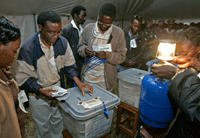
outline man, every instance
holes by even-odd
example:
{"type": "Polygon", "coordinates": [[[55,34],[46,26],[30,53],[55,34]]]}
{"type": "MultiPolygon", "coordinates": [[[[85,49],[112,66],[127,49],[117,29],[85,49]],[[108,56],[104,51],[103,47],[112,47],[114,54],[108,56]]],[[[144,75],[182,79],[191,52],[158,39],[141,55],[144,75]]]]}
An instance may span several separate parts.
{"type": "Polygon", "coordinates": [[[164,31],[165,21],[164,19],[159,19],[158,22],[158,26],[153,30],[155,31],[153,31],[156,36],[157,39],[165,39],[166,37],[166,35],[167,33],[165,29],[164,31]]]}
{"type": "MultiPolygon", "coordinates": [[[[73,19],[70,24],[65,25],[62,31],[63,32],[62,36],[64,36],[69,42],[69,44],[73,52],[77,67],[77,69],[79,77],[80,77],[81,70],[82,64],[84,59],[78,55],[77,48],[78,43],[79,39],[80,36],[83,30],[83,29],[81,25],[83,25],[86,19],[86,10],[83,6],[79,5],[79,6],[74,7],[71,12],[73,19]]],[[[70,82],[69,83],[70,87],[73,87],[73,81],[69,81],[69,78],[66,79],[70,82]]]]}
{"type": "Polygon", "coordinates": [[[112,89],[115,83],[117,70],[116,65],[122,63],[125,59],[125,40],[123,30],[113,24],[113,21],[116,15],[116,9],[114,5],[110,3],[106,3],[101,6],[101,7],[99,11],[98,19],[96,23],[92,23],[87,25],[84,29],[82,34],[81,35],[78,46],[78,51],[79,55],[86,58],[85,62],[83,64],[81,75],[82,80],[87,83],[93,83],[98,85],[105,89],[110,90],[112,89]]]}
{"type": "Polygon", "coordinates": [[[145,61],[149,60],[145,58],[145,39],[142,34],[141,30],[140,30],[142,22],[142,17],[137,15],[135,15],[131,21],[130,24],[131,25],[124,30],[125,33],[126,45],[127,50],[125,62],[122,63],[121,66],[126,68],[127,67],[133,67],[143,69],[144,65],[145,65],[145,61]]]}
{"type": "Polygon", "coordinates": [[[153,26],[153,21],[149,19],[148,19],[145,21],[146,27],[143,32],[143,35],[145,39],[145,46],[146,50],[149,54],[149,55],[148,59],[151,60],[151,59],[155,59],[157,48],[157,47],[159,43],[158,43],[159,41],[156,37],[152,30],[154,25],[153,26]]]}
{"type": "Polygon", "coordinates": [[[184,31],[189,27],[190,23],[188,22],[184,22],[186,23],[183,23],[182,27],[180,29],[176,30],[175,35],[176,35],[176,39],[179,43],[179,41],[183,41],[185,39],[184,36],[184,31]]]}
{"type": "Polygon", "coordinates": [[[176,35],[175,34],[175,29],[174,28],[175,24],[175,20],[173,19],[171,19],[166,22],[168,23],[167,26],[169,27],[165,28],[165,29],[167,33],[166,38],[168,39],[175,40],[176,35]]]}
{"type": "Polygon", "coordinates": [[[88,88],[92,93],[92,86],[83,83],[78,79],[77,74],[75,61],[70,47],[67,40],[63,37],[59,35],[61,30],[61,19],[59,15],[52,11],[47,10],[42,12],[38,15],[37,22],[39,31],[30,38],[22,45],[18,55],[16,71],[16,79],[18,84],[20,88],[25,90],[25,91],[29,96],[29,101],[30,109],[36,125],[37,132],[38,138],[58,138],[62,137],[63,126],[62,117],[58,107],[58,103],[54,102],[52,98],[50,94],[57,91],[51,89],[55,86],[59,86],[64,87],[64,74],[75,81],[84,96],[84,88],[88,88]]]}
{"type": "Polygon", "coordinates": [[[200,104],[199,106],[200,100],[200,73],[199,75],[200,69],[200,60],[199,56],[200,50],[200,32],[197,28],[191,27],[184,31],[184,35],[186,39],[182,42],[182,46],[179,52],[181,56],[179,56],[173,61],[178,64],[179,68],[188,68],[180,70],[175,67],[176,66],[170,65],[163,65],[165,66],[153,65],[152,67],[152,71],[157,77],[164,78],[172,78],[169,88],[168,96],[171,103],[174,115],[178,114],[178,116],[166,135],[165,138],[169,138],[173,137],[180,138],[195,138],[200,137],[200,130],[199,132],[200,124],[200,104]],[[176,112],[179,107],[180,113],[176,112]]]}
{"type": "Polygon", "coordinates": [[[146,42],[147,42],[151,41],[155,39],[155,36],[153,32],[152,31],[152,30],[154,26],[153,21],[149,19],[147,19],[146,21],[145,19],[145,24],[146,26],[143,32],[143,36],[144,36],[146,42]]]}

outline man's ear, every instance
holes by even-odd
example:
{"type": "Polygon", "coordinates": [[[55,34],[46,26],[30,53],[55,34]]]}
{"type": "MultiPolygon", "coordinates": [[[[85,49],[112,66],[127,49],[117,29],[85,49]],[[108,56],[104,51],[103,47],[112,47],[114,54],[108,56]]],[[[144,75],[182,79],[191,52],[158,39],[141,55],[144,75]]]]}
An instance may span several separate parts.
{"type": "Polygon", "coordinates": [[[42,29],[42,25],[40,24],[38,24],[38,28],[40,32],[42,29]]]}
{"type": "Polygon", "coordinates": [[[74,18],[79,16],[75,13],[74,16],[74,18]]]}

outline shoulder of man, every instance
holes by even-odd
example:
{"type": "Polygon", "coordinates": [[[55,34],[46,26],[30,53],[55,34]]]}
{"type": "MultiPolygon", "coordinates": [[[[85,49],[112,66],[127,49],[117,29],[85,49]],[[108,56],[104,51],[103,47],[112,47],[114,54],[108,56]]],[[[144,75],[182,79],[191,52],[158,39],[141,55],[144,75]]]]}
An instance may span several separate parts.
{"type": "Polygon", "coordinates": [[[123,32],[123,30],[119,27],[115,25],[113,25],[113,31],[119,32],[123,32]]]}
{"type": "Polygon", "coordinates": [[[63,27],[63,29],[67,29],[67,30],[72,28],[73,27],[71,23],[71,22],[67,24],[63,27]]]}
{"type": "Polygon", "coordinates": [[[125,28],[124,31],[125,35],[129,35],[128,36],[130,35],[128,34],[131,27],[129,26],[125,28]]]}
{"type": "Polygon", "coordinates": [[[21,48],[23,48],[27,50],[30,50],[34,48],[35,43],[38,43],[39,45],[39,38],[36,37],[38,37],[38,33],[40,32],[38,32],[36,33],[29,38],[22,44],[21,48]]]}
{"type": "Polygon", "coordinates": [[[94,27],[95,23],[91,23],[87,24],[84,28],[84,30],[88,30],[89,28],[89,30],[94,27]]]}

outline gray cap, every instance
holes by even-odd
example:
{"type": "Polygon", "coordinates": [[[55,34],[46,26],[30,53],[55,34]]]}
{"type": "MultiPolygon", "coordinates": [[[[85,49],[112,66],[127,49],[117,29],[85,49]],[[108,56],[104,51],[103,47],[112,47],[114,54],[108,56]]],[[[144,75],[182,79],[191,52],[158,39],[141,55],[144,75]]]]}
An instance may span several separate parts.
{"type": "Polygon", "coordinates": [[[157,21],[159,22],[161,22],[165,23],[165,20],[162,18],[157,21]]]}

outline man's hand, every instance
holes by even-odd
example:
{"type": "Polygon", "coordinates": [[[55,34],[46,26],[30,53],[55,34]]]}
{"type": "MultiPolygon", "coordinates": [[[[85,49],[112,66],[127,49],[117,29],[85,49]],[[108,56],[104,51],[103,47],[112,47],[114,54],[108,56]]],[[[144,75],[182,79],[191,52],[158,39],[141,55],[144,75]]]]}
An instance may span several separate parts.
{"type": "Polygon", "coordinates": [[[85,49],[85,54],[88,56],[94,56],[95,54],[95,52],[91,49],[93,48],[87,47],[85,49]]]}
{"type": "Polygon", "coordinates": [[[173,60],[172,61],[172,62],[177,64],[180,69],[187,68],[191,65],[190,64],[191,57],[182,56],[178,56],[173,60]]]}
{"type": "Polygon", "coordinates": [[[96,52],[96,57],[99,57],[101,59],[107,59],[109,54],[107,53],[109,52],[102,51],[98,51],[100,52],[96,52]]]}
{"type": "Polygon", "coordinates": [[[197,70],[198,71],[200,71],[200,60],[196,58],[190,58],[189,64],[190,62],[190,67],[191,67],[197,70]]]}
{"type": "Polygon", "coordinates": [[[85,95],[85,93],[84,89],[87,88],[93,95],[93,87],[91,85],[87,84],[81,82],[81,84],[80,82],[78,86],[83,96],[85,95]]]}
{"type": "Polygon", "coordinates": [[[157,77],[165,79],[170,79],[175,75],[178,70],[179,69],[175,66],[171,64],[164,64],[166,65],[160,64],[154,64],[151,68],[152,73],[153,71],[153,75],[154,73],[157,77]]]}
{"type": "Polygon", "coordinates": [[[91,85],[83,83],[79,80],[77,76],[74,76],[73,79],[75,83],[76,83],[80,90],[83,96],[85,95],[85,91],[84,90],[86,87],[93,95],[93,87],[91,85]]]}
{"type": "Polygon", "coordinates": [[[51,95],[51,93],[56,92],[58,92],[58,90],[46,89],[41,88],[38,90],[39,94],[40,94],[47,97],[49,99],[53,100],[54,99],[51,95]]]}
{"type": "Polygon", "coordinates": [[[129,67],[133,67],[135,64],[135,62],[132,62],[130,59],[128,66],[129,67]]]}

